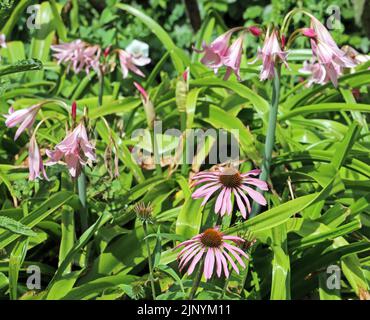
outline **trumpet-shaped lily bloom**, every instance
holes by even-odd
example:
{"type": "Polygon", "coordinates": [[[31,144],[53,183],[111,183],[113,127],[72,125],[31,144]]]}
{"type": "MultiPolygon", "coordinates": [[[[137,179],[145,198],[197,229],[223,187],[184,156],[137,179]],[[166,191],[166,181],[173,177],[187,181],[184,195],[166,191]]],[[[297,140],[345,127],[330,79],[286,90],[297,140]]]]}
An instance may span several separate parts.
{"type": "Polygon", "coordinates": [[[201,63],[214,70],[215,74],[217,74],[219,68],[225,64],[223,60],[225,56],[228,51],[230,39],[235,29],[231,29],[218,37],[209,45],[203,42],[201,50],[193,49],[199,53],[204,53],[204,56],[200,59],[201,63]]]}
{"type": "Polygon", "coordinates": [[[67,70],[69,71],[71,67],[76,74],[77,74],[83,70],[87,73],[92,69],[97,70],[99,66],[99,61],[101,53],[100,47],[96,45],[91,45],[79,39],[72,42],[55,45],[51,46],[52,50],[56,52],[52,55],[58,60],[58,64],[63,63],[67,65],[67,70]]]}
{"type": "Polygon", "coordinates": [[[5,34],[0,34],[0,47],[5,48],[7,47],[6,42],[6,38],[5,34]]]}
{"type": "Polygon", "coordinates": [[[145,77],[144,73],[137,67],[140,66],[144,66],[150,63],[151,59],[143,55],[134,55],[124,50],[118,50],[119,59],[123,78],[127,78],[128,76],[129,71],[130,71],[142,77],[145,77]]]}
{"type": "Polygon", "coordinates": [[[201,259],[204,258],[204,266],[203,273],[206,280],[210,279],[214,272],[221,278],[222,271],[227,279],[230,275],[228,264],[230,263],[235,272],[239,274],[239,269],[235,261],[243,268],[245,268],[245,264],[242,259],[242,257],[249,259],[249,257],[242,249],[230,243],[242,244],[245,240],[236,236],[230,236],[224,235],[217,227],[208,229],[202,233],[193,237],[193,238],[178,245],[177,248],[184,247],[180,252],[178,256],[180,270],[181,270],[188,265],[187,275],[192,274],[197,264],[201,263],[201,259]]]}
{"type": "Polygon", "coordinates": [[[224,80],[228,79],[232,71],[234,71],[235,75],[236,75],[238,80],[240,81],[240,67],[242,55],[243,47],[243,34],[236,39],[227,50],[223,58],[223,62],[224,64],[227,68],[224,80]]]}
{"type": "Polygon", "coordinates": [[[315,56],[320,64],[322,64],[325,69],[328,76],[335,87],[339,86],[338,85],[338,78],[341,74],[342,68],[351,68],[357,66],[354,60],[347,56],[345,52],[339,49],[337,45],[327,29],[325,27],[319,20],[314,17],[311,17],[311,28],[316,32],[316,37],[311,38],[311,45],[314,56],[315,56]]]}
{"type": "Polygon", "coordinates": [[[46,174],[40,151],[36,140],[34,135],[33,135],[30,140],[29,147],[29,156],[28,160],[29,164],[29,180],[35,180],[36,178],[40,178],[41,180],[41,173],[42,173],[45,179],[49,180],[46,174]]]}
{"type": "Polygon", "coordinates": [[[67,166],[72,177],[76,177],[80,174],[82,166],[86,165],[88,160],[95,161],[96,157],[93,145],[89,142],[86,130],[82,122],[73,131],[68,134],[63,141],[57,144],[54,151],[48,150],[46,152],[50,159],[47,165],[52,165],[63,159],[67,166]]]}
{"type": "Polygon", "coordinates": [[[268,190],[267,182],[253,177],[261,174],[259,169],[252,170],[246,173],[241,173],[233,167],[226,167],[216,171],[205,171],[195,174],[192,179],[196,181],[192,184],[195,186],[202,184],[204,184],[192,194],[193,199],[204,198],[202,205],[204,205],[214,194],[218,193],[218,194],[215,206],[215,213],[224,216],[226,212],[229,216],[232,212],[232,204],[231,200],[232,194],[234,195],[239,209],[245,219],[251,210],[251,205],[247,195],[253,200],[262,205],[266,205],[266,199],[258,192],[251,188],[251,186],[256,187],[262,190],[268,190]]]}
{"type": "Polygon", "coordinates": [[[311,87],[314,83],[320,84],[324,84],[328,82],[330,80],[327,74],[325,67],[321,64],[317,62],[313,61],[307,62],[309,61],[305,61],[302,68],[299,71],[299,72],[310,75],[309,79],[308,77],[307,87],[311,87]]]}
{"type": "Polygon", "coordinates": [[[262,61],[262,69],[260,75],[260,80],[272,79],[275,75],[274,71],[274,67],[277,62],[277,59],[279,59],[289,68],[286,60],[287,58],[288,52],[282,50],[279,43],[278,34],[277,30],[273,30],[270,35],[267,31],[262,49],[259,49],[258,56],[262,61]]]}
{"type": "Polygon", "coordinates": [[[19,124],[20,124],[19,128],[17,130],[15,135],[14,140],[17,140],[21,133],[26,129],[27,129],[31,128],[35,121],[36,116],[41,106],[39,103],[28,108],[23,109],[15,111],[13,107],[9,108],[9,114],[3,116],[6,118],[5,125],[9,128],[11,128],[19,124]]]}

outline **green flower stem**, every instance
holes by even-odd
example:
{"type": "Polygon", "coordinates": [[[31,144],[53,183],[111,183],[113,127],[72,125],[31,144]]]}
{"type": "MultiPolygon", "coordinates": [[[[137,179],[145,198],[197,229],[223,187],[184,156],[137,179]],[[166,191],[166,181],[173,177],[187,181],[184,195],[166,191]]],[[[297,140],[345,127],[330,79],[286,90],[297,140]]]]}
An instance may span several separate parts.
{"type": "Polygon", "coordinates": [[[103,102],[104,86],[104,74],[101,69],[99,73],[98,72],[99,86],[98,101],[98,105],[101,106],[102,106],[103,102]]]}
{"type": "Polygon", "coordinates": [[[232,270],[229,270],[230,275],[225,280],[224,286],[222,292],[220,299],[223,299],[226,293],[228,286],[230,277],[232,270]]]}
{"type": "Polygon", "coordinates": [[[86,185],[86,177],[84,172],[83,169],[78,177],[77,182],[78,194],[81,205],[81,207],[79,212],[80,214],[81,228],[82,234],[88,227],[88,213],[87,206],[86,185]]]}
{"type": "Polygon", "coordinates": [[[194,282],[193,280],[193,285],[189,296],[189,300],[193,300],[194,298],[201,281],[202,276],[203,272],[204,262],[204,258],[202,258],[197,271],[195,275],[194,282]]]}
{"type": "Polygon", "coordinates": [[[182,175],[186,175],[187,173],[187,169],[188,169],[186,161],[187,161],[187,149],[186,142],[187,138],[186,133],[186,124],[187,116],[186,112],[181,112],[181,130],[183,134],[183,143],[182,160],[181,173],[182,175]]]}
{"type": "Polygon", "coordinates": [[[153,300],[156,300],[156,295],[154,281],[153,268],[152,264],[152,260],[151,256],[150,249],[149,241],[147,237],[148,236],[147,227],[147,222],[143,222],[143,226],[145,241],[147,250],[148,258],[148,262],[150,275],[150,279],[152,292],[153,300]]]}
{"type": "MultiPolygon", "coordinates": [[[[278,108],[280,93],[280,70],[281,66],[275,66],[274,71],[272,98],[271,106],[269,114],[268,124],[264,152],[264,158],[262,164],[262,170],[259,178],[264,181],[268,181],[270,173],[270,167],[271,165],[273,148],[275,143],[275,135],[277,119],[278,112],[278,108]]],[[[260,210],[260,206],[254,201],[252,211],[249,217],[252,217],[258,214],[260,210]]],[[[257,189],[262,194],[263,194],[263,190],[257,189]]]]}

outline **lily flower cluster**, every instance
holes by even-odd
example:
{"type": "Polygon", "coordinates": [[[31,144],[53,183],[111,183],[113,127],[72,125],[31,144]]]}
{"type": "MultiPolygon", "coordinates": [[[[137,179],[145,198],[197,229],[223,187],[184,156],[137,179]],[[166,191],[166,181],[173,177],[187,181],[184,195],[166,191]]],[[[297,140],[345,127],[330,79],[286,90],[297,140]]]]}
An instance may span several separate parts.
{"type": "MultiPolygon", "coordinates": [[[[57,144],[54,151],[46,150],[46,154],[50,157],[49,161],[44,164],[48,166],[53,165],[63,160],[67,166],[72,177],[75,178],[80,174],[82,167],[88,163],[88,161],[96,161],[95,148],[89,141],[86,129],[82,121],[72,132],[68,133],[63,141],[57,144]]],[[[3,116],[6,118],[5,125],[9,128],[19,125],[14,138],[16,140],[27,129],[31,131],[37,115],[44,102],[32,106],[28,108],[22,109],[16,111],[11,107],[8,114],[3,116]]],[[[29,169],[29,180],[34,180],[42,175],[48,180],[38,144],[36,140],[36,132],[39,126],[39,124],[31,135],[29,146],[29,155],[28,159],[29,169]]],[[[74,103],[72,106],[72,110],[75,105],[74,103]]]]}
{"type": "Polygon", "coordinates": [[[113,71],[117,65],[113,56],[113,60],[109,56],[113,54],[118,57],[123,77],[123,78],[127,78],[130,71],[142,77],[146,75],[138,68],[149,64],[152,60],[148,57],[149,51],[149,46],[141,41],[135,40],[124,50],[122,49],[110,50],[110,47],[106,48],[102,54],[101,46],[88,44],[80,39],[67,43],[58,44],[51,47],[54,52],[53,56],[57,59],[57,64],[65,64],[68,72],[71,68],[76,75],[83,70],[88,74],[91,69],[99,73],[104,71],[104,73],[113,71]]]}
{"type": "Polygon", "coordinates": [[[211,44],[207,45],[203,42],[202,50],[195,49],[196,52],[205,53],[200,62],[214,70],[216,74],[221,67],[226,67],[225,79],[228,79],[233,70],[238,80],[241,81],[240,72],[240,67],[243,50],[243,41],[245,32],[249,32],[257,37],[264,36],[264,40],[262,48],[258,48],[257,57],[253,63],[257,60],[261,60],[262,64],[260,74],[260,80],[272,79],[275,75],[274,70],[277,65],[282,63],[288,68],[287,58],[289,54],[289,49],[287,44],[291,44],[296,37],[297,33],[310,39],[312,54],[312,59],[304,63],[303,67],[300,71],[311,76],[308,80],[308,86],[315,83],[320,84],[324,84],[331,81],[336,88],[338,85],[338,78],[342,75],[345,68],[353,68],[364,60],[358,60],[343,50],[339,48],[330,33],[319,20],[307,12],[302,12],[310,17],[310,27],[296,30],[286,42],[286,36],[280,32],[277,28],[268,29],[265,33],[258,27],[238,27],[229,30],[215,39],[211,44]],[[229,46],[231,35],[237,31],[242,31],[241,35],[229,46]]]}

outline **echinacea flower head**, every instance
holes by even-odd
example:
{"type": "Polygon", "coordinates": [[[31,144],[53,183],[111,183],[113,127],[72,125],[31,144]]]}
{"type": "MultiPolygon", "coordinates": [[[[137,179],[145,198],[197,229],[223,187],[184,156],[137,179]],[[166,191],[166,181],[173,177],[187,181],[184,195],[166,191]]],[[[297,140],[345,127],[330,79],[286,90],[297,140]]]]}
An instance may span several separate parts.
{"type": "Polygon", "coordinates": [[[28,159],[29,169],[29,180],[31,181],[37,179],[35,178],[40,178],[41,180],[41,173],[47,181],[48,179],[44,166],[39,148],[36,139],[34,135],[32,135],[32,136],[29,143],[29,155],[28,159]]]}
{"type": "Polygon", "coordinates": [[[151,61],[151,59],[142,55],[134,55],[124,50],[118,50],[119,59],[122,73],[124,79],[128,77],[129,71],[130,71],[142,77],[145,77],[145,74],[137,67],[148,65],[151,61]]]}
{"type": "Polygon", "coordinates": [[[274,68],[277,63],[280,62],[284,63],[287,68],[289,68],[287,61],[288,52],[283,50],[280,45],[279,41],[278,30],[272,30],[271,33],[267,32],[262,49],[259,49],[258,56],[262,61],[262,69],[260,75],[260,80],[272,79],[275,75],[274,68]]]}
{"type": "Polygon", "coordinates": [[[144,202],[140,202],[136,203],[133,209],[136,214],[137,218],[143,222],[152,223],[153,219],[152,220],[153,209],[153,205],[150,203],[145,204],[144,202]]]}
{"type": "Polygon", "coordinates": [[[11,128],[19,124],[20,124],[19,128],[17,130],[15,135],[14,140],[17,140],[20,135],[24,130],[29,129],[31,128],[35,121],[35,119],[39,110],[41,106],[41,104],[37,104],[28,108],[22,109],[15,111],[13,107],[9,108],[8,114],[3,116],[6,118],[5,125],[9,128],[11,128]]]}
{"type": "Polygon", "coordinates": [[[6,42],[6,38],[5,34],[0,34],[0,47],[5,48],[7,47],[6,42]]]}
{"type": "Polygon", "coordinates": [[[303,63],[303,67],[298,71],[302,73],[310,75],[309,79],[308,77],[307,87],[311,87],[314,83],[320,84],[322,85],[326,83],[330,80],[327,74],[325,67],[321,64],[317,62],[313,61],[306,61],[303,63]]]}
{"type": "Polygon", "coordinates": [[[317,59],[320,64],[324,67],[328,76],[335,87],[339,86],[338,85],[338,78],[342,73],[342,68],[351,68],[356,66],[356,62],[352,59],[346,55],[346,53],[339,48],[327,29],[325,27],[319,20],[312,16],[311,19],[311,28],[316,32],[316,37],[311,38],[311,45],[313,54],[317,59]]]}
{"type": "Polygon", "coordinates": [[[245,173],[241,173],[232,166],[215,171],[205,171],[195,174],[192,179],[196,181],[192,184],[195,186],[202,184],[191,196],[195,199],[204,198],[202,205],[205,205],[212,196],[218,194],[216,200],[215,209],[215,213],[223,216],[227,213],[229,216],[232,212],[232,195],[234,195],[241,214],[246,219],[251,210],[251,205],[247,195],[254,201],[261,205],[266,205],[266,199],[258,192],[251,187],[257,187],[262,190],[268,190],[268,186],[266,182],[254,177],[260,174],[260,169],[255,169],[245,173]]]}
{"type": "Polygon", "coordinates": [[[63,141],[56,145],[54,151],[48,150],[46,152],[50,159],[51,160],[45,164],[49,165],[53,165],[60,161],[64,159],[67,166],[72,177],[77,177],[80,173],[83,166],[87,164],[88,160],[92,161],[96,161],[95,149],[93,145],[89,142],[86,130],[82,122],[72,131],[68,134],[63,141]]]}
{"type": "Polygon", "coordinates": [[[245,268],[245,264],[242,259],[242,256],[249,260],[249,256],[237,246],[231,243],[234,243],[238,245],[246,241],[240,237],[224,235],[217,226],[216,228],[209,228],[202,233],[195,236],[191,239],[181,243],[176,248],[183,247],[178,256],[180,272],[186,266],[188,266],[187,275],[192,274],[197,264],[201,263],[202,258],[204,258],[204,266],[203,273],[206,280],[210,279],[215,271],[219,278],[224,273],[225,277],[228,278],[230,273],[228,265],[230,263],[235,272],[239,274],[239,270],[237,263],[243,268],[245,268]]]}
{"type": "Polygon", "coordinates": [[[67,65],[67,72],[71,69],[77,74],[84,70],[88,74],[91,69],[97,70],[99,66],[99,61],[101,53],[101,48],[96,45],[91,45],[79,39],[72,42],[55,45],[51,46],[51,49],[56,52],[52,55],[57,59],[58,64],[62,63],[67,65]]]}

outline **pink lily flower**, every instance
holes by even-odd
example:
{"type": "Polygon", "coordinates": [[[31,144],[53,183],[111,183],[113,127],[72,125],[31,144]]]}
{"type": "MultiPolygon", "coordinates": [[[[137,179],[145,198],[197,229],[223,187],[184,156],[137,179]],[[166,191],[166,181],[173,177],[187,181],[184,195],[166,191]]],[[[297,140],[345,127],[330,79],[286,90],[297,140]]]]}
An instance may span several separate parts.
{"type": "Polygon", "coordinates": [[[249,256],[238,246],[246,241],[238,236],[225,235],[220,231],[218,227],[214,228],[210,228],[188,240],[179,244],[176,248],[183,247],[178,256],[180,271],[187,266],[187,272],[190,276],[194,271],[196,266],[201,263],[201,259],[204,258],[203,274],[206,280],[210,279],[214,273],[220,278],[223,272],[226,278],[228,278],[230,274],[228,264],[230,263],[234,271],[238,274],[240,273],[240,266],[244,269],[246,266],[242,258],[249,259],[249,256]],[[239,269],[237,264],[240,264],[239,269]]]}
{"type": "Polygon", "coordinates": [[[26,129],[30,129],[34,123],[37,113],[39,110],[41,106],[39,103],[28,108],[23,109],[15,111],[13,107],[9,108],[9,114],[3,116],[6,118],[5,125],[9,128],[11,128],[19,124],[20,124],[19,128],[17,130],[15,135],[14,140],[17,140],[21,133],[26,129]]]}
{"type": "Polygon", "coordinates": [[[124,50],[118,50],[120,65],[121,65],[121,69],[123,76],[124,79],[128,77],[129,70],[136,74],[142,77],[145,77],[145,74],[136,66],[144,66],[150,63],[151,59],[142,55],[139,55],[135,56],[128,52],[124,50]]]}
{"type": "Polygon", "coordinates": [[[309,79],[308,77],[307,87],[311,87],[314,83],[320,84],[324,84],[326,83],[330,80],[325,68],[322,64],[318,63],[319,62],[312,61],[310,62],[306,61],[303,63],[303,67],[299,70],[299,72],[310,75],[309,79]]]}
{"type": "Polygon", "coordinates": [[[97,70],[99,66],[99,61],[101,53],[100,47],[96,45],[91,45],[79,39],[72,42],[55,45],[51,46],[51,49],[56,52],[52,55],[58,60],[58,64],[65,63],[67,66],[67,72],[71,67],[76,74],[77,74],[83,70],[88,74],[91,69],[97,70]]]}
{"type": "Polygon", "coordinates": [[[279,43],[277,30],[273,30],[270,35],[267,31],[262,49],[259,49],[258,56],[262,61],[262,69],[260,75],[260,80],[272,79],[274,76],[274,67],[277,62],[277,59],[279,59],[285,64],[287,68],[289,68],[288,64],[286,60],[287,58],[288,52],[282,50],[279,43]]]}
{"type": "Polygon", "coordinates": [[[228,79],[233,70],[236,76],[239,81],[241,80],[240,75],[240,67],[242,55],[243,47],[243,34],[236,39],[226,51],[223,58],[222,57],[223,63],[227,68],[224,78],[224,81],[228,79]]]}
{"type": "Polygon", "coordinates": [[[64,158],[66,164],[72,177],[76,177],[80,174],[82,166],[87,164],[88,160],[95,161],[96,157],[94,150],[94,146],[89,142],[86,130],[82,122],[72,131],[72,132],[68,134],[63,141],[57,144],[54,151],[49,150],[45,151],[50,158],[50,160],[46,165],[52,165],[56,163],[64,158]]]}
{"type": "Polygon", "coordinates": [[[218,73],[218,69],[224,65],[223,59],[227,52],[229,47],[229,42],[232,35],[236,28],[231,29],[218,37],[208,46],[204,41],[200,50],[194,48],[194,50],[199,53],[204,53],[204,56],[200,59],[201,63],[214,70],[214,73],[217,74],[218,73]]]}
{"type": "Polygon", "coordinates": [[[342,73],[341,71],[343,67],[350,68],[355,67],[356,65],[355,61],[350,58],[346,56],[345,52],[339,49],[337,45],[327,29],[325,27],[319,20],[312,16],[311,19],[311,28],[316,32],[316,37],[311,39],[311,45],[314,56],[317,58],[319,63],[323,65],[331,81],[336,88],[338,85],[338,78],[342,73]]]}
{"type": "Polygon", "coordinates": [[[41,154],[36,140],[34,135],[32,135],[29,145],[29,156],[28,160],[29,166],[29,180],[32,181],[36,179],[36,178],[40,178],[41,180],[41,173],[42,173],[45,179],[49,180],[47,176],[41,156],[41,154]]]}

